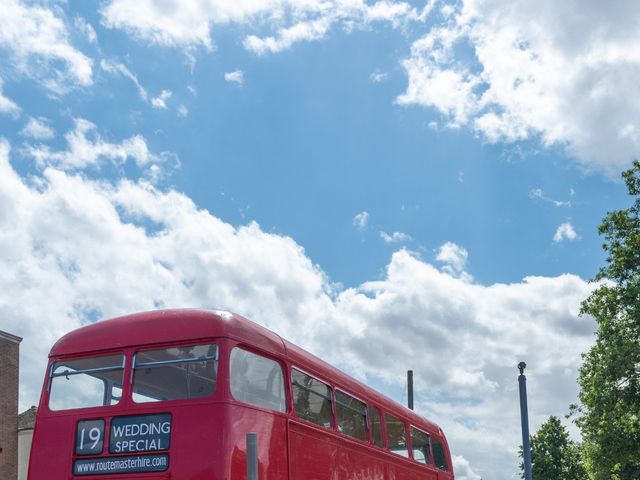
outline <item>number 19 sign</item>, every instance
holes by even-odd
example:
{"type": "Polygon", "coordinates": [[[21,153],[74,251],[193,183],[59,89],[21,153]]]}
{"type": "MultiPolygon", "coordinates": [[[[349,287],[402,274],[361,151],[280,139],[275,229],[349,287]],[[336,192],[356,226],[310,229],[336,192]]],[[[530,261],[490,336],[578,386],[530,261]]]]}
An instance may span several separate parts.
{"type": "Polygon", "coordinates": [[[103,449],[105,421],[101,419],[99,420],[90,420],[80,421],[77,426],[76,437],[76,444],[75,451],[76,455],[96,455],[101,453],[103,449]]]}

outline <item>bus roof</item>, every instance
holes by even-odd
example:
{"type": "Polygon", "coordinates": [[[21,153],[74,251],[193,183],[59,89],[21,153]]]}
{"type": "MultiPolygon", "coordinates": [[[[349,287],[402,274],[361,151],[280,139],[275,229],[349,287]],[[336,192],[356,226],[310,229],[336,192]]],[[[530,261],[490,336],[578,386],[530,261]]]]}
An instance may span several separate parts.
{"type": "Polygon", "coordinates": [[[85,353],[117,348],[193,340],[216,337],[229,337],[248,342],[275,354],[286,355],[286,350],[282,338],[273,332],[236,314],[224,311],[212,311],[193,309],[183,309],[179,310],[161,310],[134,314],[96,322],[69,332],[57,341],[51,349],[50,357],[81,353],[85,353]]]}
{"type": "Polygon", "coordinates": [[[277,334],[239,315],[224,311],[214,310],[183,309],[179,310],[161,310],[134,314],[101,321],[79,328],[66,334],[55,343],[50,352],[50,357],[56,357],[109,350],[120,348],[221,337],[230,338],[245,342],[267,352],[289,358],[292,363],[310,374],[332,383],[339,389],[344,389],[351,394],[372,401],[393,414],[399,414],[419,426],[424,426],[434,431],[441,431],[437,425],[362,383],[291,342],[283,339],[277,334]]]}

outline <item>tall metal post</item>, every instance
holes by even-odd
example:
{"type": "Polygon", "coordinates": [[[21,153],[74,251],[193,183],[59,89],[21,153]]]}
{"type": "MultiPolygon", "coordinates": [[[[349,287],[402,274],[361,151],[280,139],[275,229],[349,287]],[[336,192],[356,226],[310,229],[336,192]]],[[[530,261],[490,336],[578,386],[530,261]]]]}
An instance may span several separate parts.
{"type": "Polygon", "coordinates": [[[247,474],[247,480],[258,480],[258,458],[257,437],[257,433],[246,433],[246,452],[247,474]]]}
{"type": "Polygon", "coordinates": [[[413,370],[408,370],[407,373],[407,380],[408,408],[412,410],[414,409],[414,403],[413,380],[413,370]]]}
{"type": "Polygon", "coordinates": [[[530,440],[528,420],[527,394],[526,387],[526,377],[523,370],[527,367],[525,362],[519,362],[518,367],[520,374],[518,378],[520,399],[521,422],[523,445],[523,453],[525,480],[532,480],[532,468],[531,461],[530,440]]]}

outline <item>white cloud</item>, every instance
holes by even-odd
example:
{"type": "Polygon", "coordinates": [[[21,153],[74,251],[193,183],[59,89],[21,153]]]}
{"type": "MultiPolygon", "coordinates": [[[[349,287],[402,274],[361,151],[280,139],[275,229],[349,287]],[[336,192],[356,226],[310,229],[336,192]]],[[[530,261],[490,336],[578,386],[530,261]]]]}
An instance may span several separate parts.
{"type": "Polygon", "coordinates": [[[224,76],[225,81],[236,84],[241,87],[244,83],[244,75],[243,71],[239,70],[235,70],[235,71],[225,73],[224,76]]]}
{"type": "Polygon", "coordinates": [[[61,151],[52,151],[48,146],[40,145],[28,145],[22,150],[26,155],[34,159],[39,166],[43,168],[51,166],[65,170],[71,170],[84,169],[88,167],[100,167],[103,161],[107,160],[117,165],[125,163],[128,159],[132,159],[139,168],[146,170],[149,175],[156,177],[159,173],[158,168],[165,166],[170,169],[176,166],[167,164],[171,162],[178,162],[177,157],[169,152],[164,152],[159,155],[154,154],[149,151],[146,141],[141,135],[135,135],[119,143],[106,142],[97,132],[96,125],[82,118],[76,118],[75,123],[75,129],[64,134],[67,145],[67,150],[61,151]]]}
{"type": "MultiPolygon", "coordinates": [[[[162,109],[167,109],[168,107],[166,102],[171,98],[172,94],[171,90],[163,89],[157,97],[152,97],[150,100],[147,90],[142,85],[135,74],[124,64],[103,59],[100,63],[102,70],[112,74],[119,74],[129,79],[135,86],[141,99],[145,102],[149,102],[153,108],[162,109]]],[[[185,106],[183,109],[178,111],[178,114],[182,116],[185,106]]]]}
{"type": "Polygon", "coordinates": [[[84,34],[88,42],[93,44],[97,43],[97,35],[95,30],[91,24],[87,22],[83,17],[77,16],[74,20],[74,24],[77,29],[84,34]]]}
{"type": "Polygon", "coordinates": [[[141,99],[146,102],[148,101],[148,95],[146,90],[140,83],[136,75],[131,72],[128,67],[121,63],[114,62],[103,59],[100,63],[101,68],[105,71],[112,74],[120,74],[132,81],[135,85],[141,99]]]}
{"type": "Polygon", "coordinates": [[[172,96],[172,92],[169,90],[162,90],[159,96],[157,97],[152,98],[151,103],[153,108],[167,109],[166,101],[172,96]]]}
{"type": "Polygon", "coordinates": [[[455,475],[456,480],[482,480],[481,476],[475,473],[471,468],[470,464],[465,458],[461,456],[456,455],[452,457],[455,475]]]}
{"type": "MultiPolygon", "coordinates": [[[[534,199],[539,199],[552,204],[557,207],[569,207],[572,205],[571,201],[565,201],[557,200],[547,197],[544,191],[540,188],[536,188],[531,190],[529,196],[534,199]]],[[[573,196],[573,195],[570,191],[570,195],[573,196]]]]}
{"type": "Polygon", "coordinates": [[[511,142],[538,137],[545,146],[557,145],[564,148],[586,168],[613,173],[627,165],[640,149],[640,103],[629,99],[638,97],[640,81],[640,55],[635,47],[640,40],[640,32],[634,19],[640,15],[640,4],[625,1],[613,9],[601,2],[572,0],[560,3],[548,0],[533,4],[522,0],[463,0],[442,23],[436,25],[422,38],[413,43],[410,57],[403,62],[408,75],[407,91],[398,97],[399,104],[415,104],[436,108],[451,128],[469,127],[491,142],[511,142]]]}
{"type": "Polygon", "coordinates": [[[247,25],[253,28],[271,30],[274,34],[260,35],[256,34],[246,36],[243,42],[245,48],[258,54],[275,53],[291,47],[296,42],[319,40],[325,37],[333,26],[339,25],[348,30],[355,28],[365,28],[376,22],[388,22],[395,28],[401,28],[409,22],[424,22],[435,2],[431,0],[419,11],[407,2],[382,0],[370,4],[362,0],[303,0],[255,0],[240,2],[220,2],[212,0],[197,2],[183,2],[179,4],[146,0],[135,2],[124,0],[110,0],[101,9],[103,24],[108,27],[122,29],[143,41],[185,49],[189,51],[200,47],[212,51],[211,27],[232,24],[247,25]]]}
{"type": "MultiPolygon", "coordinates": [[[[441,425],[449,440],[461,479],[477,480],[477,476],[505,480],[518,470],[517,446],[520,442],[516,362],[524,359],[528,364],[530,422],[533,432],[550,414],[561,415],[576,398],[576,378],[581,353],[592,345],[595,323],[589,318],[578,318],[579,305],[594,286],[571,274],[554,277],[528,277],[517,283],[485,285],[470,282],[467,275],[452,276],[402,249],[394,253],[379,278],[347,289],[335,285],[292,238],[263,231],[256,223],[236,227],[197,207],[189,197],[172,189],[160,189],[143,180],[90,180],[84,172],[61,171],[62,161],[50,163],[37,175],[23,180],[9,163],[9,145],[3,139],[0,144],[0,309],[2,329],[26,338],[21,347],[21,403],[26,406],[35,403],[46,362],[46,351],[61,334],[97,318],[162,307],[221,307],[247,316],[401,400],[406,369],[414,369],[417,410],[441,425]]],[[[463,247],[459,246],[442,255],[453,264],[463,265],[463,247]]],[[[95,136],[89,146],[110,145],[95,136]]]]}
{"type": "Polygon", "coordinates": [[[397,231],[390,234],[384,231],[380,231],[379,234],[383,241],[388,244],[406,242],[412,240],[412,237],[407,234],[397,231]]]}
{"type": "Polygon", "coordinates": [[[375,70],[370,76],[369,78],[370,82],[375,83],[380,83],[384,82],[389,78],[389,74],[385,72],[382,72],[378,70],[375,70]]]}
{"type": "Polygon", "coordinates": [[[55,138],[55,133],[53,129],[49,124],[49,120],[43,117],[34,118],[30,117],[27,123],[23,128],[20,133],[21,136],[28,137],[38,140],[49,140],[55,138]]]}
{"type": "Polygon", "coordinates": [[[559,243],[565,240],[571,241],[579,238],[573,226],[570,222],[565,222],[558,227],[554,235],[553,239],[554,243],[559,243]]]}
{"type": "Polygon", "coordinates": [[[177,113],[179,117],[185,118],[188,116],[189,112],[188,108],[184,105],[181,104],[177,109],[177,113]]]}
{"type": "Polygon", "coordinates": [[[438,248],[436,259],[437,261],[445,264],[443,268],[443,271],[454,276],[459,276],[464,272],[468,258],[468,254],[467,250],[452,242],[447,242],[438,248]]]}
{"type": "Polygon", "coordinates": [[[21,73],[37,80],[46,88],[58,94],[63,94],[71,87],[92,85],[92,60],[72,46],[69,40],[69,34],[64,20],[58,16],[59,10],[52,10],[43,5],[30,6],[19,0],[5,0],[0,11],[0,48],[7,52],[10,63],[21,73]]]}
{"type": "Polygon", "coordinates": [[[279,30],[277,36],[270,36],[263,38],[253,35],[248,36],[244,41],[243,45],[248,50],[260,55],[267,53],[277,53],[290,48],[294,44],[303,41],[312,41],[321,39],[326,35],[333,22],[333,18],[329,17],[323,17],[313,21],[306,21],[297,23],[292,26],[285,28],[279,30]]]}
{"type": "Polygon", "coordinates": [[[0,77],[0,113],[5,113],[11,116],[16,117],[20,114],[21,110],[20,108],[14,101],[3,95],[2,86],[3,88],[3,81],[0,77]]]}
{"type": "Polygon", "coordinates": [[[369,213],[365,211],[364,211],[355,215],[352,222],[356,229],[361,231],[365,230],[368,224],[369,217],[369,213]]]}

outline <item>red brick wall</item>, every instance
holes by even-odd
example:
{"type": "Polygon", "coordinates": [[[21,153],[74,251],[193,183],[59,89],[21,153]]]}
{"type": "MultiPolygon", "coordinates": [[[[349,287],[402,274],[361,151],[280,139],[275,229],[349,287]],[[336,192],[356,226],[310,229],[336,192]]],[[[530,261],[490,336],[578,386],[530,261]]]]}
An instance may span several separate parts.
{"type": "Polygon", "coordinates": [[[17,480],[18,446],[17,430],[18,410],[18,377],[19,343],[5,338],[0,333],[0,449],[0,480],[17,480]]]}

